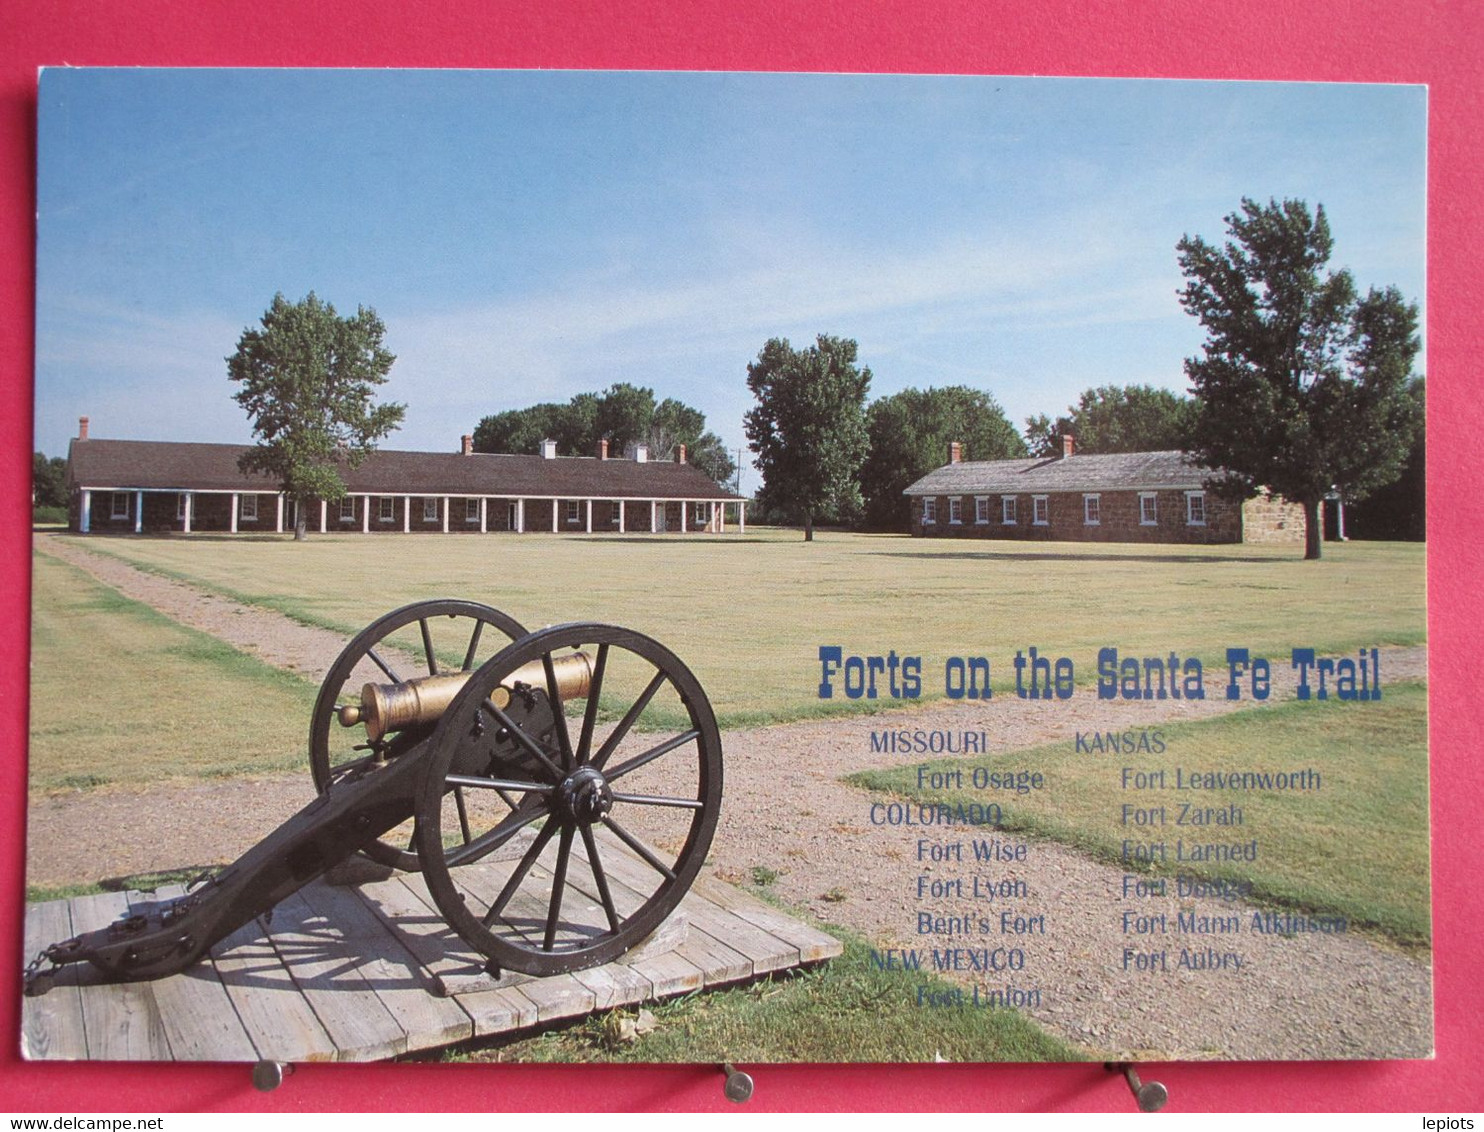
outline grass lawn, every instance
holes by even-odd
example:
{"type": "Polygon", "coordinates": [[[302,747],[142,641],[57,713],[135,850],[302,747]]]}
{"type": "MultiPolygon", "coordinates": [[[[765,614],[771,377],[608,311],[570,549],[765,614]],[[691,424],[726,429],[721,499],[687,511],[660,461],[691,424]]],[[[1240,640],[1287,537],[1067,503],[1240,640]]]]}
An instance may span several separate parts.
{"type": "Polygon", "coordinates": [[[1024,794],[917,790],[917,764],[851,776],[855,784],[923,801],[1000,801],[1008,828],[1060,841],[1135,872],[1122,858],[1123,839],[1185,841],[1258,841],[1257,863],[1169,864],[1155,871],[1250,880],[1259,899],[1277,905],[1346,916],[1353,926],[1376,929],[1405,945],[1427,945],[1430,940],[1426,688],[1418,683],[1389,686],[1382,701],[1368,703],[1294,702],[1159,728],[1168,746],[1164,754],[1078,754],[1070,741],[999,756],[928,763],[933,768],[1040,769],[1048,778],[1045,790],[1024,794]],[[1172,785],[1175,769],[1289,771],[1312,767],[1322,776],[1320,789],[1306,792],[1123,790],[1121,769],[1165,770],[1172,785]],[[1203,829],[1172,825],[1181,801],[1217,808],[1235,802],[1244,813],[1241,827],[1203,829]],[[1123,804],[1167,807],[1169,825],[1138,827],[1122,824],[1123,804]]]}
{"type": "Polygon", "coordinates": [[[305,768],[308,722],[316,690],[306,681],[255,660],[205,634],[184,627],[94,581],[84,573],[47,555],[33,555],[33,595],[30,784],[32,790],[91,787],[113,782],[146,782],[176,776],[211,776],[305,768]]]}
{"type": "Polygon", "coordinates": [[[1030,646],[1078,658],[1080,675],[1090,678],[1097,649],[1110,644],[1135,655],[1177,652],[1215,662],[1231,644],[1275,655],[1302,644],[1338,654],[1362,645],[1422,643],[1425,639],[1424,548],[1421,544],[1357,543],[1327,546],[1322,563],[1302,562],[1300,548],[996,543],[823,532],[809,545],[795,531],[751,530],[743,536],[315,535],[297,545],[288,537],[218,536],[88,539],[87,547],[349,636],[389,608],[429,597],[463,597],[497,606],[530,628],[576,619],[616,623],[656,636],[695,670],[726,728],[901,705],[892,700],[818,700],[818,647],[835,643],[851,654],[920,654],[924,663],[924,700],[939,694],[942,660],[955,655],[991,655],[1001,677],[1014,650],[1030,646]]]}
{"type": "Polygon", "coordinates": [[[726,989],[699,992],[652,1006],[655,1029],[631,1041],[619,1040],[619,1020],[635,1010],[597,1015],[573,1026],[521,1038],[469,1045],[440,1053],[439,1060],[522,1062],[930,1062],[937,1058],[969,1062],[1006,1061],[1019,1062],[1083,1060],[1086,1056],[1038,1028],[1012,1009],[973,1007],[928,1008],[916,1005],[919,986],[941,991],[953,985],[927,975],[873,969],[870,944],[855,934],[818,924],[845,942],[844,954],[817,969],[776,974],[758,982],[726,989]]]}

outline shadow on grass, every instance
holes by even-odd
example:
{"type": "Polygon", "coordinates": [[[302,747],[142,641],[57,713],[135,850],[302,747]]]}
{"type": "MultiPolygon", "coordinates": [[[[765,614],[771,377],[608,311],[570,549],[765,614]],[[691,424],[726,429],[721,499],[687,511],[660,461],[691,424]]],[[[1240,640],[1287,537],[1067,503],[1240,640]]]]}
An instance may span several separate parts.
{"type": "Polygon", "coordinates": [[[1050,552],[1026,553],[1011,553],[999,551],[927,551],[916,553],[893,551],[865,551],[873,556],[921,559],[999,561],[1019,563],[1032,562],[1126,562],[1146,564],[1279,564],[1298,559],[1233,555],[1155,554],[1121,553],[1117,551],[1073,554],[1050,552]]]}

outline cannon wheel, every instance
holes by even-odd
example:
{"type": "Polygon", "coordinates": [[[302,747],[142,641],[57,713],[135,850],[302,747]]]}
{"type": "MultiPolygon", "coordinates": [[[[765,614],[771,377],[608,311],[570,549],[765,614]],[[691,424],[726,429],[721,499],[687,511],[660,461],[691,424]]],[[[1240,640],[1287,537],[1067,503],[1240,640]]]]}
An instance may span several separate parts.
{"type": "Polygon", "coordinates": [[[445,918],[464,940],[503,968],[543,976],[589,967],[611,960],[648,937],[677,906],[706,860],[723,796],[721,741],[711,706],[695,676],[668,650],[643,634],[613,626],[581,623],[543,629],[511,644],[477,671],[438,723],[418,793],[416,835],[429,891],[445,918]],[[556,700],[551,661],[570,648],[587,651],[592,663],[589,696],[565,705],[542,734],[530,734],[489,697],[518,667],[536,660],[546,665],[548,699],[556,700]],[[459,786],[485,800],[476,836],[455,828],[449,799],[459,786]],[[518,743],[525,780],[515,780],[514,762],[489,756],[518,743]],[[493,855],[505,868],[455,871],[450,867],[493,855]]]}
{"type": "MultiPolygon", "coordinates": [[[[460,671],[472,670],[480,659],[489,657],[491,643],[497,647],[525,635],[525,629],[510,616],[489,606],[464,600],[441,599],[413,603],[388,613],[369,625],[348,643],[331,668],[320,689],[311,720],[309,747],[311,772],[317,792],[322,794],[356,769],[396,751],[397,736],[388,736],[375,750],[366,744],[363,730],[341,727],[336,718],[337,709],[346,702],[359,702],[360,687],[369,679],[397,681],[440,671],[439,647],[450,647],[462,652],[460,671]],[[498,636],[486,635],[486,629],[494,629],[498,636]]],[[[406,871],[416,871],[422,866],[410,843],[399,846],[379,839],[363,851],[379,863],[406,871]]]]}

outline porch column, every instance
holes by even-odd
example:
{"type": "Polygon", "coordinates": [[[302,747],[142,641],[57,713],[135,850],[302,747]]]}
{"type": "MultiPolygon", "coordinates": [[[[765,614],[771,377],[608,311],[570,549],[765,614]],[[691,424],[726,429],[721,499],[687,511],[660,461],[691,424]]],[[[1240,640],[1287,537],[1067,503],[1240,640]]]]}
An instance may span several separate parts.
{"type": "Polygon", "coordinates": [[[183,525],[183,533],[191,533],[191,524],[193,505],[193,493],[187,491],[184,495],[185,499],[183,525]]]}
{"type": "Polygon", "coordinates": [[[1335,504],[1337,512],[1337,535],[1339,542],[1347,541],[1347,537],[1345,529],[1345,513],[1343,499],[1336,499],[1335,504]]]}
{"type": "Polygon", "coordinates": [[[403,496],[403,533],[410,533],[410,496],[403,496]]]}
{"type": "Polygon", "coordinates": [[[650,502],[650,532],[653,533],[657,531],[656,522],[656,501],[652,499],[650,502]]]}
{"type": "Polygon", "coordinates": [[[90,533],[90,517],[92,494],[90,489],[83,489],[81,493],[79,520],[79,533],[90,533]]]}
{"type": "Polygon", "coordinates": [[[283,533],[284,527],[283,523],[284,517],[284,496],[280,492],[276,497],[276,533],[283,533]]]}
{"type": "Polygon", "coordinates": [[[592,501],[590,498],[585,501],[586,533],[592,534],[592,501]]]}
{"type": "Polygon", "coordinates": [[[327,533],[327,501],[323,499],[320,502],[320,520],[319,529],[321,534],[327,533]]]}
{"type": "Polygon", "coordinates": [[[487,505],[488,501],[486,497],[480,497],[479,502],[479,512],[480,534],[487,533],[487,505]]]}
{"type": "Polygon", "coordinates": [[[551,512],[552,516],[551,525],[551,529],[552,533],[558,533],[559,528],[558,523],[559,501],[554,498],[551,502],[551,512]]]}
{"type": "Polygon", "coordinates": [[[135,512],[134,533],[138,534],[142,532],[142,520],[143,502],[144,494],[142,490],[135,493],[135,512]]]}
{"type": "Polygon", "coordinates": [[[626,506],[625,501],[620,500],[615,502],[618,509],[618,529],[619,533],[624,533],[625,529],[625,514],[626,506]]]}
{"type": "Polygon", "coordinates": [[[362,496],[362,534],[369,533],[369,523],[370,501],[371,495],[362,496]]]}
{"type": "Polygon", "coordinates": [[[520,498],[516,500],[516,529],[517,533],[524,533],[524,499],[520,498]]]}
{"type": "Polygon", "coordinates": [[[231,509],[229,531],[231,533],[238,533],[239,496],[237,492],[231,493],[231,509]]]}
{"type": "Polygon", "coordinates": [[[739,500],[737,504],[738,510],[738,534],[745,534],[745,500],[739,500]]]}
{"type": "Polygon", "coordinates": [[[680,503],[680,529],[682,534],[688,534],[690,530],[692,502],[682,500],[680,503]]]}
{"type": "Polygon", "coordinates": [[[448,534],[449,529],[449,523],[450,497],[445,495],[442,499],[442,533],[448,534]]]}
{"type": "Polygon", "coordinates": [[[724,533],[725,529],[725,501],[721,501],[716,507],[716,534],[724,533]]]}

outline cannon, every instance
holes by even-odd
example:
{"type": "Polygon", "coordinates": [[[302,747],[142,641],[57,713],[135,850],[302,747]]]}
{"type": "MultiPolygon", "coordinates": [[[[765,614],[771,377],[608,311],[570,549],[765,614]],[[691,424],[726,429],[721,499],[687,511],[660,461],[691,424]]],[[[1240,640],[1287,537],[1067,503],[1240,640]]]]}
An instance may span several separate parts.
{"type": "Polygon", "coordinates": [[[428,893],[448,925],[498,973],[506,969],[543,977],[609,962],[649,936],[679,904],[705,861],[722,803],[722,751],[714,714],[702,686],[675,654],[644,634],[611,625],[574,622],[530,632],[498,609],[465,600],[416,602],[381,617],[350,641],[331,668],[318,694],[310,723],[309,762],[317,797],[233,863],[196,879],[181,896],[138,902],[127,916],[106,927],[45,947],[25,970],[26,993],[44,993],[59,967],[86,961],[116,981],[150,979],[185,970],[225,937],[340,863],[358,854],[390,869],[422,872],[428,893]],[[486,859],[501,866],[496,870],[467,868],[486,859]]]}

